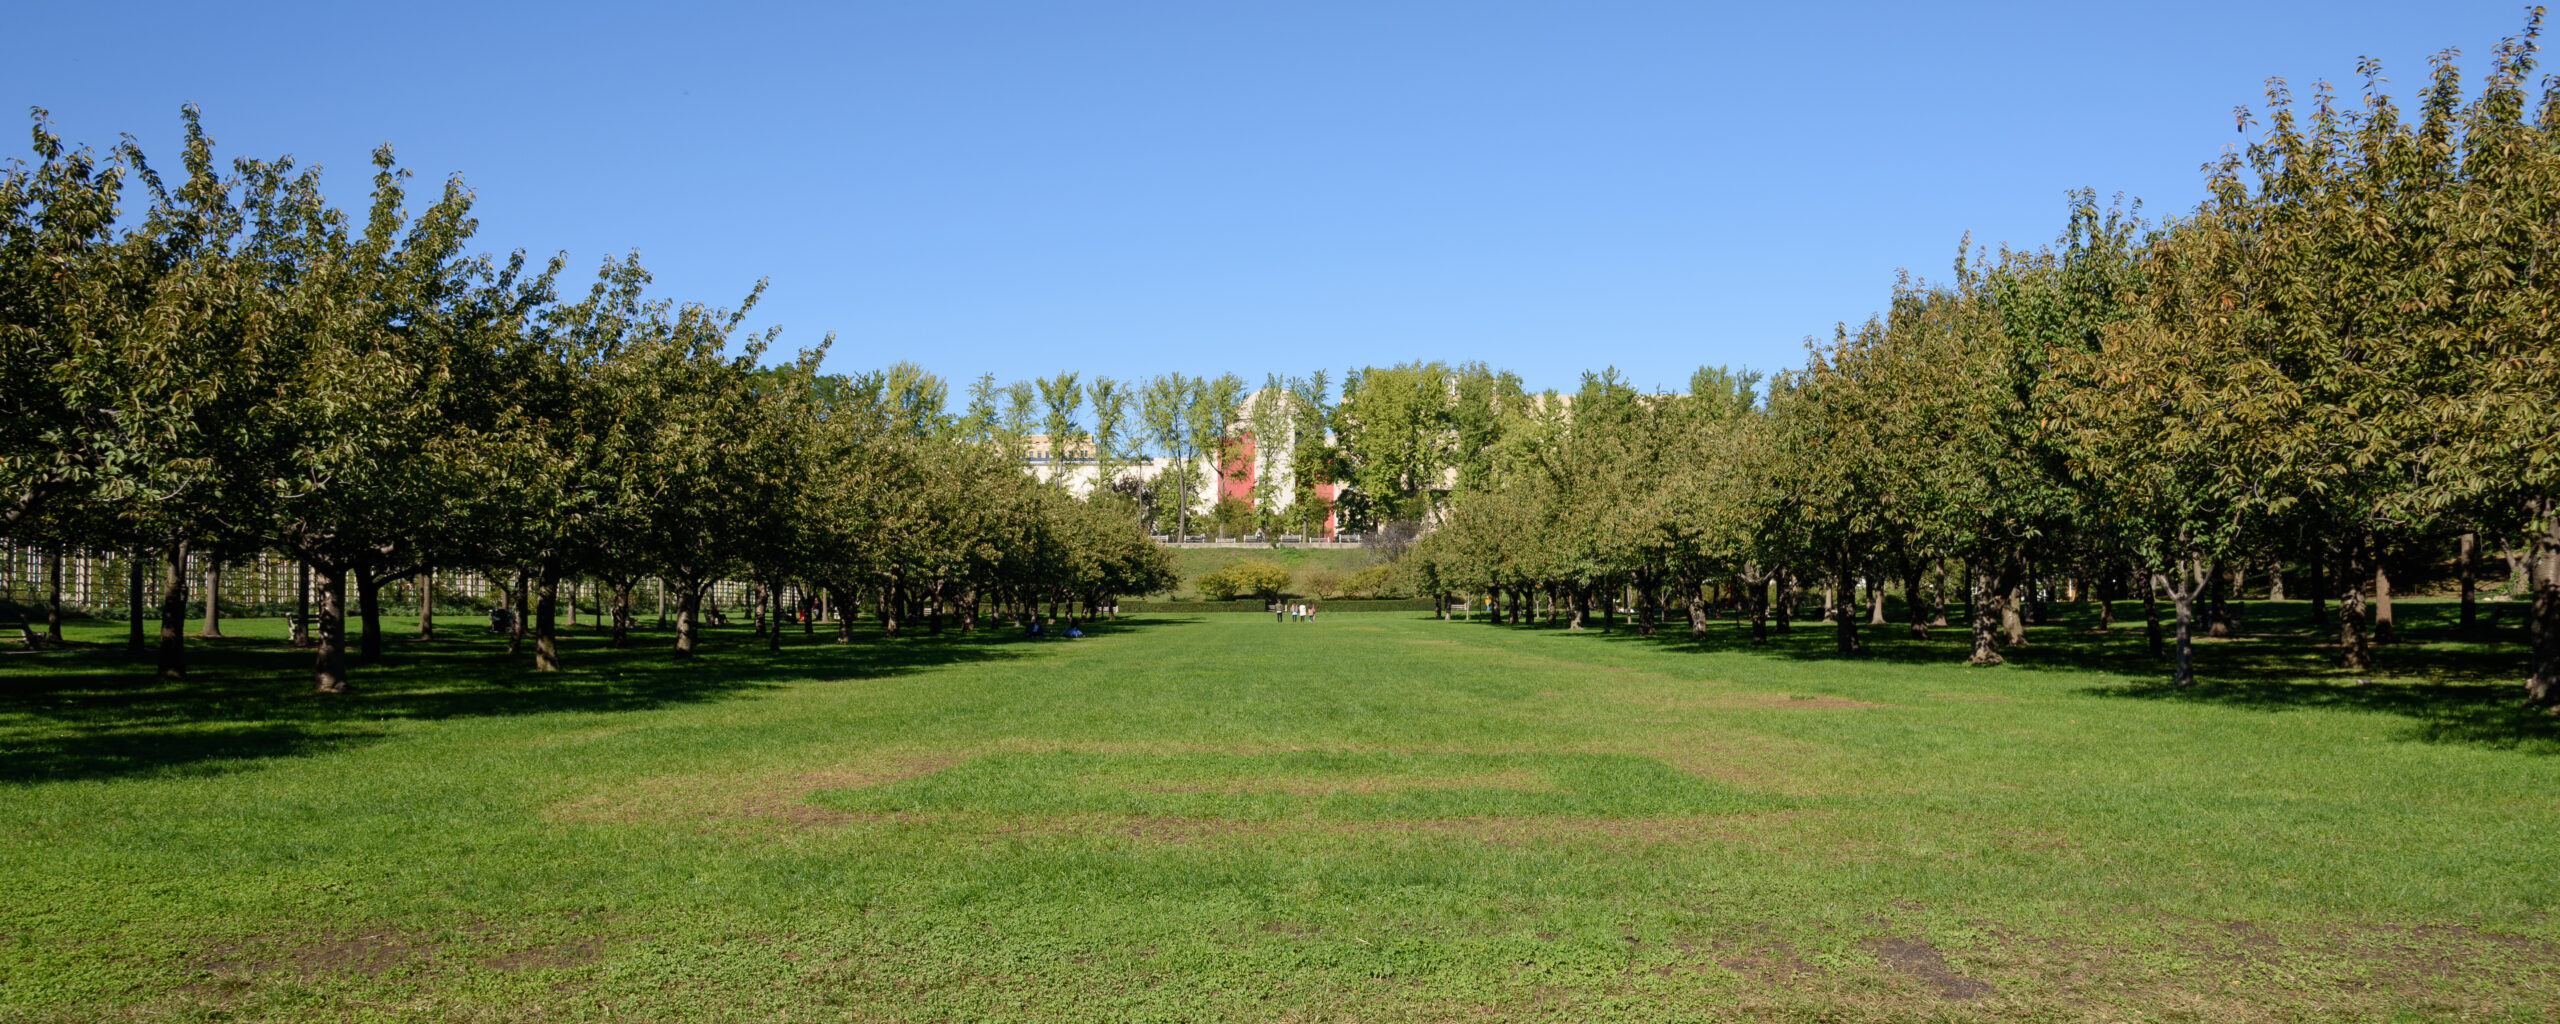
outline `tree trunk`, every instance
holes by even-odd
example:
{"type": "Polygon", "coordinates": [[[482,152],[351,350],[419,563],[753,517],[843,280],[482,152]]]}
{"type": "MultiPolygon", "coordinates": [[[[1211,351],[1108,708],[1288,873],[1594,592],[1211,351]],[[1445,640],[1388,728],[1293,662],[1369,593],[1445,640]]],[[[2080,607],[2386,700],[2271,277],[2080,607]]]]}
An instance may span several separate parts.
{"type": "Polygon", "coordinates": [[[2397,642],[2396,625],[2392,602],[2392,589],[2387,569],[2377,566],[2374,576],[2374,638],[2376,642],[2385,643],[2397,642]]]}
{"type": "Polygon", "coordinates": [[[1589,587],[1577,583],[1568,588],[1570,593],[1568,622],[1570,631],[1580,631],[1585,628],[1589,610],[1589,587]]]}
{"type": "Polygon", "coordinates": [[[2158,607],[2158,598],[2163,585],[2157,573],[2147,573],[2143,585],[2147,648],[2149,656],[2156,660],[2164,656],[2164,637],[2158,607]]]}
{"type": "Polygon", "coordinates": [[[291,645],[298,648],[312,646],[313,640],[310,629],[311,623],[312,572],[309,562],[298,560],[298,578],[295,619],[291,626],[291,645]]]}
{"type": "Polygon", "coordinates": [[[1904,560],[1903,584],[1910,637],[1925,640],[1929,635],[1927,604],[1922,594],[1922,571],[1920,563],[1904,560]]]}
{"type": "Polygon", "coordinates": [[[421,639],[432,639],[434,635],[435,586],[436,570],[429,568],[421,571],[419,578],[419,610],[417,635],[421,639]]]}
{"type": "Polygon", "coordinates": [[[1799,600],[1794,574],[1789,570],[1781,569],[1777,574],[1777,590],[1775,631],[1781,634],[1791,632],[1793,617],[1799,600]]]}
{"type": "Polygon", "coordinates": [[[1685,598],[1685,606],[1690,636],[1693,641],[1703,642],[1707,635],[1708,611],[1703,595],[1703,588],[1699,579],[1684,572],[1678,576],[1678,583],[1685,598]]]}
{"type": "Polygon", "coordinates": [[[556,564],[547,559],[540,566],[535,583],[534,634],[534,667],[537,672],[552,672],[561,670],[558,645],[558,619],[562,580],[556,564]]]}
{"type": "Polygon", "coordinates": [[[2006,647],[2022,646],[2026,644],[2025,623],[2021,613],[2020,596],[2021,585],[2013,584],[1995,597],[2006,647]]]}
{"type": "Polygon", "coordinates": [[[185,674],[183,639],[184,622],[187,602],[187,566],[189,545],[183,540],[169,544],[165,549],[166,563],[164,573],[159,632],[158,676],[163,679],[183,679],[185,674]]]}
{"type": "Polygon", "coordinates": [[[1933,628],[1948,626],[1947,609],[1948,584],[1946,562],[1944,558],[1933,559],[1934,565],[1934,584],[1932,589],[1931,616],[1928,625],[1933,628]]]}
{"type": "Polygon", "coordinates": [[[371,567],[367,565],[355,568],[358,604],[361,621],[360,649],[358,664],[376,664],[382,659],[383,649],[380,622],[379,589],[380,583],[371,567]]]}
{"type": "Polygon", "coordinates": [[[2315,550],[2306,568],[2305,586],[2310,594],[2306,615],[2310,624],[2315,630],[2328,622],[2326,602],[2328,583],[2323,571],[2321,555],[2329,553],[2315,550]]]}
{"type": "Polygon", "coordinates": [[[2341,547],[2339,571],[2332,577],[2340,586],[2340,602],[2338,611],[2342,667],[2352,670],[2363,670],[2371,667],[2370,640],[2366,631],[2364,587],[2364,566],[2361,562],[2361,544],[2352,543],[2341,547]]]}
{"type": "Polygon", "coordinates": [[[220,638],[220,631],[219,598],[220,594],[221,570],[217,560],[208,558],[202,572],[205,593],[199,629],[196,635],[200,638],[220,638]]]}
{"type": "Polygon", "coordinates": [[[531,602],[530,598],[531,578],[526,571],[519,569],[516,574],[515,587],[509,594],[511,613],[508,654],[512,656],[520,655],[529,624],[531,602]]]}
{"type": "Polygon", "coordinates": [[[145,580],[144,566],[147,550],[137,545],[128,555],[128,647],[138,654],[146,645],[144,623],[145,580]]]}
{"type": "MultiPolygon", "coordinates": [[[[2211,568],[2204,566],[2189,566],[2185,571],[2174,574],[2175,584],[2169,589],[2175,606],[2176,638],[2176,658],[2173,674],[2173,686],[2190,687],[2194,681],[2192,662],[2192,628],[2194,617],[2194,599],[2202,585],[2202,575],[2211,575],[2211,568]]],[[[2168,582],[2155,575],[2155,586],[2168,582]]]]}
{"type": "Polygon", "coordinates": [[[636,581],[625,579],[612,580],[613,604],[609,647],[616,649],[628,648],[630,641],[629,632],[636,619],[631,607],[631,590],[636,581]]]}
{"type": "Polygon", "coordinates": [[[1968,564],[1968,570],[1975,583],[1970,589],[1968,601],[1972,647],[1967,663],[1973,665],[2000,665],[2005,660],[1997,648],[1996,634],[1999,627],[1999,602],[1992,597],[2000,582],[1989,566],[1968,564]]]}
{"type": "Polygon", "coordinates": [[[1856,581],[1850,570],[1844,567],[1836,571],[1832,592],[1838,597],[1834,609],[1835,653],[1842,655],[1858,654],[1862,647],[1858,634],[1858,620],[1855,605],[1856,581]]]}
{"type": "Polygon", "coordinates": [[[663,577],[659,577],[656,582],[657,598],[656,602],[657,620],[657,628],[663,630],[667,628],[668,622],[668,610],[666,581],[663,577]]]}
{"type": "Polygon", "coordinates": [[[2532,538],[2529,583],[2533,597],[2531,626],[2532,672],[2528,682],[2528,699],[2544,708],[2560,708],[2560,498],[2546,497],[2539,502],[2537,527],[2532,538]]]}
{"type": "Polygon", "coordinates": [[[2286,601],[2286,591],[2282,561],[2271,562],[2268,575],[2269,579],[2268,601],[2286,601]]]}
{"type": "Polygon", "coordinates": [[[1768,621],[1771,602],[1771,593],[1776,584],[1775,580],[1766,574],[1750,584],[1750,599],[1753,603],[1751,641],[1755,645],[1765,644],[1768,638],[1768,621]]]}
{"type": "Polygon", "coordinates": [[[676,614],[676,634],[673,657],[686,658],[695,654],[698,647],[702,599],[702,586],[694,584],[687,584],[679,587],[678,599],[679,603],[676,614]]]}
{"type": "Polygon", "coordinates": [[[565,606],[566,616],[566,626],[572,629],[579,625],[580,610],[577,599],[577,592],[574,580],[564,580],[559,583],[560,601],[565,606]]]}
{"type": "Polygon", "coordinates": [[[319,569],[318,601],[315,616],[316,634],[315,693],[346,694],[350,689],[344,619],[346,608],[346,569],[334,565],[319,569]]]}
{"type": "Polygon", "coordinates": [[[62,641],[62,599],[63,555],[58,550],[47,553],[48,596],[46,602],[47,642],[58,646],[62,641]]]}
{"type": "Polygon", "coordinates": [[[2459,537],[2458,565],[2459,591],[2459,629],[2469,632],[2476,628],[2476,590],[2478,559],[2478,534],[2473,531],[2467,531],[2459,537]]]}
{"type": "Polygon", "coordinates": [[[782,599],[782,588],[780,583],[766,586],[766,607],[773,626],[767,636],[767,651],[779,651],[781,644],[783,604],[782,599]]]}
{"type": "Polygon", "coordinates": [[[2208,612],[2207,635],[2217,639],[2229,639],[2234,631],[2227,600],[2231,586],[2222,563],[2216,562],[2204,567],[2204,584],[2207,588],[2209,607],[2208,612]]]}
{"type": "Polygon", "coordinates": [[[1886,591],[1880,578],[1870,576],[1866,585],[1868,610],[1867,625],[1876,626],[1888,625],[1886,591]]]}

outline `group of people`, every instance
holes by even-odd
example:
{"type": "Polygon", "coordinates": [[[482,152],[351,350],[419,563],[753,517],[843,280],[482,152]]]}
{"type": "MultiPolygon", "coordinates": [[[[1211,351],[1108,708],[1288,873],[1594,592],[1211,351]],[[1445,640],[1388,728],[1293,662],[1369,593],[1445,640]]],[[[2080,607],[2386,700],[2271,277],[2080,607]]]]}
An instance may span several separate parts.
{"type": "Polygon", "coordinates": [[[1290,621],[1311,622],[1316,609],[1312,603],[1295,602],[1291,603],[1275,602],[1272,606],[1277,621],[1285,624],[1290,621]]]}
{"type": "MultiPolygon", "coordinates": [[[[1043,617],[1034,615],[1026,625],[1026,635],[1034,639],[1049,635],[1048,623],[1043,617]]],[[[1070,616],[1065,621],[1063,629],[1057,634],[1069,638],[1081,638],[1084,634],[1080,627],[1079,617],[1070,616]]]]}

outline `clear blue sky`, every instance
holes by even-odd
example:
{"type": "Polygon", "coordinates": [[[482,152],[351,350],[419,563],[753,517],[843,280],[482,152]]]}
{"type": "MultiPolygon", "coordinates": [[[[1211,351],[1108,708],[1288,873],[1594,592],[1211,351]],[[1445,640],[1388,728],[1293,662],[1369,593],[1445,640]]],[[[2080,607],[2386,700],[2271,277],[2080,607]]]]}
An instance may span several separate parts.
{"type": "Polygon", "coordinates": [[[1480,359],[1521,371],[1533,386],[1572,387],[1580,370],[1615,364],[1640,383],[1682,386],[1694,365],[1796,366],[1803,338],[1879,308],[1897,267],[1943,275],[1961,235],[2031,247],[2055,234],[2067,189],[2086,185],[2179,211],[2200,195],[2198,166],[2236,140],[2230,109],[2258,102],[2267,76],[2352,83],[2358,55],[2382,57],[2399,90],[2422,82],[2428,53],[2459,45],[2471,72],[2525,17],[2517,3],[1906,4],[1502,3],[936,2],[697,9],[640,5],[24,5],[13,14],[0,92],[14,109],[47,106],[65,135],[102,148],[126,131],[174,168],[178,104],[197,102],[225,156],[290,154],[331,168],[331,197],[360,211],[367,151],[386,140],[427,182],[460,171],[479,193],[484,247],[570,253],[574,288],[605,254],[638,248],[668,294],[729,304],[760,276],[773,284],[753,323],[781,323],[786,345],[838,334],[829,367],[849,371],[910,359],[959,382],[979,374],[1291,372],[1418,359],[1480,359]]]}

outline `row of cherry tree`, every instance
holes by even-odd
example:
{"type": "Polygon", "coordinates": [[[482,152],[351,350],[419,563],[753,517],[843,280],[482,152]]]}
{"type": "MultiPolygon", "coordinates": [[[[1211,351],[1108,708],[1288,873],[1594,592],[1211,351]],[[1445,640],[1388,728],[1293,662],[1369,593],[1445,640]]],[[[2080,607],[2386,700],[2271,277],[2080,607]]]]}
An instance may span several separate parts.
{"type": "MultiPolygon", "coordinates": [[[[1752,380],[1705,371],[1686,396],[1641,395],[1610,377],[1592,377],[1570,401],[1500,390],[1460,404],[1489,426],[1442,464],[1456,485],[1408,566],[1426,589],[1490,595],[1498,608],[1544,593],[1575,612],[1632,586],[1644,605],[1685,604],[1696,629],[1710,592],[1742,604],[1758,629],[1795,608],[1791,588],[1828,592],[1841,651],[1856,649],[1861,618],[1881,622],[1881,588],[1865,610],[1848,599],[1859,580],[1897,583],[1919,634],[1961,593],[1970,607],[1971,660],[1989,663],[2017,639],[2021,598],[2068,580],[2106,597],[2172,604],[2177,683],[2193,681],[2188,638],[2209,622],[2243,566],[2280,567],[2334,601],[2343,664],[2370,664],[2367,593],[2387,602],[2394,567],[2451,555],[2468,601],[2483,545],[2524,549],[2532,585],[2530,699],[2560,706],[2560,179],[2560,91],[2531,94],[2532,30],[2498,48],[2484,88],[2468,97],[2451,54],[2439,58],[2411,111],[2394,104],[2369,61],[2363,97],[2349,102],[2320,87],[2305,106],[2274,83],[2258,141],[2209,166],[2209,199],[2155,226],[2080,193],[2058,244],[2038,251],[1962,252],[1948,281],[1898,283],[1886,314],[1840,332],[1754,402],[1752,380]]],[[[1440,370],[1439,394],[1471,387],[1468,373],[1440,370]]]]}
{"type": "Polygon", "coordinates": [[[350,605],[366,628],[354,656],[379,656],[376,595],[384,585],[446,568],[517,580],[512,603],[527,604],[537,667],[560,667],[554,617],[564,581],[597,580],[612,594],[615,642],[627,642],[633,587],[661,579],[678,603],[676,653],[696,649],[702,596],[716,580],[751,579],[773,612],[789,590],[830,593],[839,607],[873,604],[887,624],[948,610],[973,627],[982,607],[1026,614],[1040,602],[1094,605],[1172,585],[1170,565],[1122,504],[1085,502],[1022,475],[1018,450],[962,443],[918,406],[941,385],[910,367],[844,378],[817,372],[824,345],[765,367],[774,332],[740,336],[755,294],[734,310],[653,298],[637,258],[609,260],[585,295],[559,296],[560,259],[544,267],[468,253],[473,195],[456,179],[411,214],[406,174],[379,150],[369,209],[353,215],[326,202],[316,173],[283,160],[237,160],[224,169],[190,108],[181,173],[164,179],[130,140],[102,157],[64,145],[37,111],[34,158],[0,177],[0,447],[0,535],[48,545],[133,550],[137,641],[145,561],[159,562],[161,672],[180,676],[190,552],[218,559],[282,549],[311,572],[319,690],[348,687],[350,605]]]}

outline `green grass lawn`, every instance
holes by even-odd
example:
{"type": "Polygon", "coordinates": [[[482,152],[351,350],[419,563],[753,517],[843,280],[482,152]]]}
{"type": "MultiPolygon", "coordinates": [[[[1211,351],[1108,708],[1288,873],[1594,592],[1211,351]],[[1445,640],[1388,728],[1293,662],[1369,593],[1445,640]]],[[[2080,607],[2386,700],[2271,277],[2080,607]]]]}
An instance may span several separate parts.
{"type": "MultiPolygon", "coordinates": [[[[485,635],[396,643],[346,698],[305,695],[308,656],[282,648],[276,622],[229,624],[256,637],[197,644],[190,681],[164,685],[116,646],[0,655],[0,1020],[1557,1020],[2544,1020],[2560,1014],[2552,861],[2560,826],[2560,729],[2519,709],[2520,647],[2452,635],[2444,605],[2402,603],[2408,635],[2359,686],[2297,629],[2300,605],[2252,608],[2254,635],[2202,648],[2203,688],[2161,689],[2133,631],[2097,634],[2079,609],[1996,669],[1965,669],[1956,631],[1921,644],[1872,629],[1873,653],[1839,660],[1816,628],[1753,650],[1727,622],[1705,644],[1362,613],[1285,626],[1254,615],[1133,617],[1076,641],[1029,641],[1009,631],[834,643],[793,633],[777,655],[726,629],[690,664],[575,637],[565,674],[534,675],[485,635]]],[[[83,624],[75,638],[104,643],[121,630],[83,624]]]]}

